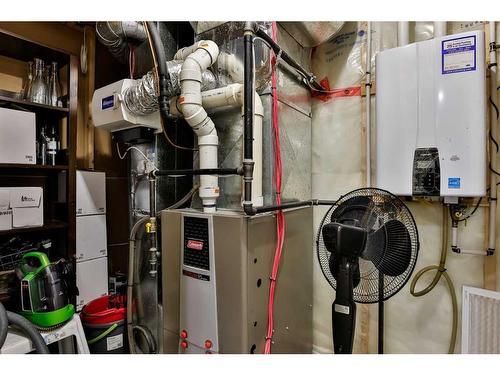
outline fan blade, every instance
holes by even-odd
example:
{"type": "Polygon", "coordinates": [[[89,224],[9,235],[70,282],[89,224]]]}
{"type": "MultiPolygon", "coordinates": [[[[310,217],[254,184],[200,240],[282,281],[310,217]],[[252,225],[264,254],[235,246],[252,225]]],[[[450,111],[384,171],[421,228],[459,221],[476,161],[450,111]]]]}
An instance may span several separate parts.
{"type": "Polygon", "coordinates": [[[409,265],[411,260],[411,240],[409,232],[403,223],[398,220],[390,220],[377,230],[368,236],[367,245],[361,255],[363,259],[371,261],[379,271],[388,276],[398,276],[405,272],[409,265]]]}

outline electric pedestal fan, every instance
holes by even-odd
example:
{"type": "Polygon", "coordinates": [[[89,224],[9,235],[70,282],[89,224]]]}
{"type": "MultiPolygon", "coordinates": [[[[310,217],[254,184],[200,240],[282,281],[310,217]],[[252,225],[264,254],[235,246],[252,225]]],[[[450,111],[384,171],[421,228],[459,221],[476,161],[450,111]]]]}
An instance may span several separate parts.
{"type": "Polygon", "coordinates": [[[406,205],[397,197],[384,190],[372,188],[361,188],[353,191],[343,196],[328,210],[319,227],[317,238],[317,253],[322,272],[330,284],[336,291],[336,297],[332,307],[332,324],[334,351],[337,355],[352,353],[355,325],[356,303],[374,303],[386,300],[398,292],[410,278],[415,266],[419,248],[418,231],[413,217],[406,205]]]}

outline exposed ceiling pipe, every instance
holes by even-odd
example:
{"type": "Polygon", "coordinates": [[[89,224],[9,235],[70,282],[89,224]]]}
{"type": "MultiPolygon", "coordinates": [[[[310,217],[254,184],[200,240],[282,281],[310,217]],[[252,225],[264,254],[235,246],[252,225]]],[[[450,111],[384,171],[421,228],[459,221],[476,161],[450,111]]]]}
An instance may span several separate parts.
{"type": "Polygon", "coordinates": [[[403,21],[405,22],[398,22],[398,36],[397,38],[398,46],[404,46],[408,44],[409,44],[409,24],[411,24],[407,21],[403,21]]]}
{"type": "Polygon", "coordinates": [[[129,21],[115,22],[117,21],[108,21],[104,22],[96,22],[96,32],[98,39],[103,45],[107,46],[111,53],[121,62],[126,62],[128,58],[129,48],[129,43],[136,44],[138,45],[144,42],[147,38],[143,22],[129,21]]]}
{"type": "Polygon", "coordinates": [[[372,48],[371,37],[371,22],[367,22],[367,29],[366,52],[366,71],[365,78],[366,100],[366,186],[371,188],[371,52],[372,48]]]}
{"type": "Polygon", "coordinates": [[[434,22],[434,37],[438,37],[445,36],[447,33],[447,23],[445,22],[434,22]]]}
{"type": "Polygon", "coordinates": [[[489,24],[490,46],[490,63],[489,65],[490,73],[490,136],[492,141],[490,145],[490,167],[491,165],[490,178],[489,221],[489,237],[487,255],[493,255],[496,247],[496,220],[497,198],[497,154],[498,150],[493,143],[499,142],[497,137],[498,115],[497,90],[497,60],[496,51],[497,47],[496,40],[496,21],[490,21],[489,24]]]}
{"type": "MultiPolygon", "coordinates": [[[[262,171],[263,167],[262,158],[263,147],[262,130],[263,118],[264,114],[262,102],[260,97],[255,91],[254,97],[253,147],[254,165],[252,191],[252,202],[255,207],[263,206],[262,181],[262,171]]],[[[224,87],[202,92],[201,95],[202,105],[206,110],[229,106],[241,106],[243,111],[244,84],[235,83],[224,87]]],[[[175,97],[170,100],[170,113],[175,116],[182,115],[179,103],[179,97],[175,97]]]]}
{"type": "MultiPolygon", "coordinates": [[[[191,46],[180,49],[176,54],[174,59],[184,60],[180,75],[181,94],[178,101],[180,109],[186,121],[192,128],[198,138],[200,169],[206,169],[217,168],[218,164],[217,156],[218,152],[218,138],[214,123],[208,115],[202,105],[201,92],[202,73],[217,60],[219,52],[217,44],[212,41],[200,41],[191,46]]],[[[201,175],[200,180],[199,195],[202,201],[204,212],[216,212],[216,201],[219,195],[218,175],[201,175]]]]}

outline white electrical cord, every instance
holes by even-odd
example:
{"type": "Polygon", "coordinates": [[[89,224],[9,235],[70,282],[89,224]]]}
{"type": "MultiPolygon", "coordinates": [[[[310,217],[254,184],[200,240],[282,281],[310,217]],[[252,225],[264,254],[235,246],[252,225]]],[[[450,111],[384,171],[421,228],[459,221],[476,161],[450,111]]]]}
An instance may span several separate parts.
{"type": "Polygon", "coordinates": [[[117,152],[120,159],[123,160],[131,149],[133,149],[140,153],[143,158],[150,163],[154,168],[154,170],[158,170],[158,169],[153,161],[146,156],[143,151],[142,151],[138,148],[134,146],[131,146],[126,149],[124,154],[122,155],[121,155],[118,143],[116,143],[117,152]]]}

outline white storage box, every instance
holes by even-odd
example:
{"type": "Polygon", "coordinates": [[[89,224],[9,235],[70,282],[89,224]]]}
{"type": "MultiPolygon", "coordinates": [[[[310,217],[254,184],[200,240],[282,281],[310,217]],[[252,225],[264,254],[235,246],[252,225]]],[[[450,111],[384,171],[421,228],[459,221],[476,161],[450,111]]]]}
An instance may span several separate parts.
{"type": "Polygon", "coordinates": [[[77,262],[76,267],[77,286],[80,294],[76,297],[76,307],[77,311],[80,311],[84,305],[97,298],[108,294],[108,271],[107,256],[82,262],[77,262]]]}
{"type": "Polygon", "coordinates": [[[1,216],[8,216],[7,211],[11,210],[11,215],[12,221],[11,228],[7,228],[7,218],[4,217],[1,221],[5,226],[5,229],[43,226],[44,222],[43,217],[43,189],[40,187],[11,187],[7,188],[0,188],[0,208],[5,214],[1,216]]]}
{"type": "Polygon", "coordinates": [[[106,202],[105,181],[105,172],[84,171],[78,170],[76,172],[76,212],[77,216],[86,215],[102,214],[105,213],[106,202]]]}
{"type": "Polygon", "coordinates": [[[36,131],[35,114],[31,112],[0,108],[0,163],[32,164],[36,164],[36,131]]]}
{"type": "Polygon", "coordinates": [[[8,209],[4,209],[0,208],[0,231],[13,229],[12,228],[12,210],[8,209]]]}
{"type": "Polygon", "coordinates": [[[90,215],[88,216],[76,216],[76,258],[78,262],[90,260],[107,255],[106,215],[90,215]]]}

